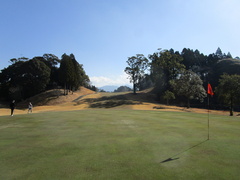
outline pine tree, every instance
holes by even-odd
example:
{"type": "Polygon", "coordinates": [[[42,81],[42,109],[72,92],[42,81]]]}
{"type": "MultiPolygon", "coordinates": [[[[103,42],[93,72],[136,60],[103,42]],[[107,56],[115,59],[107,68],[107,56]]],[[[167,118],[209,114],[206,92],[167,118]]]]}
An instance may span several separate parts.
{"type": "Polygon", "coordinates": [[[220,48],[218,46],[218,50],[217,48],[215,55],[216,54],[219,59],[222,59],[223,58],[223,54],[220,48]]]}
{"type": "Polygon", "coordinates": [[[229,51],[226,57],[227,58],[232,58],[232,56],[230,52],[229,51]]]}

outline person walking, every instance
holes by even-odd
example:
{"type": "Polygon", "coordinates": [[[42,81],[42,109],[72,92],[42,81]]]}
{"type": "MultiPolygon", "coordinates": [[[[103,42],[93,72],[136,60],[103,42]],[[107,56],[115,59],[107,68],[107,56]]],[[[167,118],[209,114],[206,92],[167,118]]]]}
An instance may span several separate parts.
{"type": "Polygon", "coordinates": [[[28,109],[28,113],[32,112],[30,113],[32,113],[33,106],[31,102],[29,102],[28,109]]]}
{"type": "Polygon", "coordinates": [[[14,112],[15,106],[15,100],[14,100],[10,103],[11,115],[12,117],[14,112]]]}

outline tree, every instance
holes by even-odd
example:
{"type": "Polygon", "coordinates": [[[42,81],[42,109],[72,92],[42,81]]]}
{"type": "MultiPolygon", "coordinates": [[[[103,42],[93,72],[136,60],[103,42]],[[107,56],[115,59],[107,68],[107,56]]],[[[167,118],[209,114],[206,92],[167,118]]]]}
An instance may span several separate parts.
{"type": "Polygon", "coordinates": [[[195,62],[195,58],[193,50],[185,48],[182,50],[181,56],[183,57],[183,61],[182,62],[188,70],[192,68],[194,66],[195,62]]]}
{"type": "Polygon", "coordinates": [[[240,75],[233,75],[223,74],[219,80],[219,84],[216,89],[216,92],[220,100],[230,107],[230,116],[233,116],[233,109],[234,105],[240,102],[240,75]]]}
{"type": "Polygon", "coordinates": [[[130,81],[131,82],[133,83],[133,91],[135,95],[138,84],[143,77],[144,77],[145,71],[147,69],[148,65],[148,59],[141,54],[137,54],[136,56],[129,57],[127,62],[128,66],[128,67],[125,68],[125,72],[129,75],[130,81]]]}
{"type": "Polygon", "coordinates": [[[81,86],[86,86],[89,82],[90,81],[88,76],[86,74],[83,68],[83,65],[78,63],[73,54],[70,54],[70,56],[72,60],[74,67],[74,81],[73,88],[78,89],[80,85],[81,86]]]}
{"type": "Polygon", "coordinates": [[[189,70],[185,70],[176,80],[171,81],[171,84],[174,90],[174,91],[177,95],[185,97],[187,100],[187,108],[190,108],[190,100],[194,99],[202,101],[207,95],[205,90],[203,86],[203,83],[199,76],[195,73],[189,70]]]}
{"type": "Polygon", "coordinates": [[[58,72],[59,67],[57,66],[59,65],[61,60],[55,55],[53,54],[44,54],[42,58],[41,59],[51,70],[50,81],[48,85],[48,88],[54,88],[60,84],[58,72]]]}
{"type": "Polygon", "coordinates": [[[79,64],[75,58],[76,57],[72,54],[70,54],[70,56],[73,66],[73,75],[71,83],[72,90],[74,89],[78,89],[80,85],[81,81],[80,80],[81,76],[79,64]]]}
{"type": "Polygon", "coordinates": [[[219,80],[224,73],[231,75],[237,74],[240,75],[240,70],[239,72],[240,66],[240,61],[235,59],[221,59],[223,60],[219,60],[212,68],[212,70],[209,74],[209,81],[211,81],[211,84],[214,88],[218,86],[219,82],[219,80]]]}
{"type": "Polygon", "coordinates": [[[43,59],[44,59],[46,64],[49,68],[56,67],[61,61],[56,55],[52,54],[43,54],[43,59]]]}
{"type": "Polygon", "coordinates": [[[22,69],[22,76],[20,82],[23,87],[25,98],[28,97],[30,97],[39,93],[45,91],[46,88],[50,80],[50,76],[51,70],[46,64],[37,59],[34,58],[24,63],[22,69]]]}
{"type": "Polygon", "coordinates": [[[200,53],[200,51],[196,49],[194,52],[193,50],[184,48],[181,54],[183,58],[183,63],[186,67],[187,70],[190,70],[196,73],[197,73],[203,80],[208,73],[209,69],[207,66],[207,56],[203,55],[205,54],[200,53]]]}
{"type": "Polygon", "coordinates": [[[74,65],[71,59],[71,57],[65,54],[63,54],[62,57],[59,70],[59,77],[61,82],[63,83],[64,87],[64,95],[67,95],[68,94],[68,90],[71,88],[71,84],[73,83],[75,77],[74,76],[74,65]]]}
{"type": "Polygon", "coordinates": [[[18,58],[13,58],[9,60],[11,61],[8,61],[12,64],[15,64],[17,62],[24,62],[29,60],[29,59],[25,57],[22,57],[18,58]]]}
{"type": "Polygon", "coordinates": [[[229,51],[226,57],[227,58],[232,58],[232,56],[230,52],[229,51]]]}
{"type": "Polygon", "coordinates": [[[17,100],[25,99],[42,91],[44,91],[50,79],[50,70],[44,63],[39,60],[35,58],[32,59],[27,61],[17,61],[11,65],[9,67],[2,70],[0,77],[2,95],[3,95],[8,98],[13,98],[17,100]]]}
{"type": "Polygon", "coordinates": [[[118,87],[115,91],[114,89],[114,92],[123,92],[132,91],[132,89],[126,86],[122,86],[118,87]]]}
{"type": "Polygon", "coordinates": [[[174,99],[175,99],[175,97],[174,93],[168,90],[166,91],[165,92],[163,96],[163,100],[164,98],[167,102],[167,105],[169,105],[169,100],[174,99]]]}
{"type": "Polygon", "coordinates": [[[64,87],[64,95],[68,94],[68,91],[73,91],[78,89],[80,85],[87,85],[88,81],[89,83],[89,79],[88,77],[83,69],[82,65],[79,64],[76,60],[74,55],[72,54],[69,55],[63,54],[62,57],[59,70],[59,78],[64,87]]]}
{"type": "MultiPolygon", "coordinates": [[[[40,92],[44,91],[48,88],[54,88],[60,85],[64,85],[65,89],[72,90],[72,91],[76,90],[81,86],[89,86],[89,78],[86,74],[84,70],[82,65],[77,62],[73,54],[69,55],[63,54],[62,58],[61,60],[56,56],[52,54],[45,54],[42,56],[37,56],[31,59],[23,57],[19,58],[14,58],[10,60],[11,65],[4,69],[0,71],[0,95],[5,98],[8,99],[12,98],[18,100],[22,100],[31,96],[35,95],[40,92]],[[58,66],[60,62],[60,69],[58,66]]],[[[68,91],[65,91],[64,94],[68,93],[68,91]]]]}
{"type": "Polygon", "coordinates": [[[223,58],[223,54],[220,48],[218,46],[218,50],[217,48],[215,55],[216,54],[219,59],[222,59],[223,58]]]}
{"type": "Polygon", "coordinates": [[[172,80],[176,79],[176,78],[181,71],[181,70],[185,69],[185,67],[182,63],[183,59],[179,54],[180,53],[173,53],[173,51],[164,50],[160,50],[159,52],[154,53],[151,55],[149,55],[149,59],[152,61],[151,64],[151,74],[153,81],[155,84],[155,88],[160,94],[168,89],[170,89],[170,84],[168,83],[172,80]]]}
{"type": "Polygon", "coordinates": [[[138,87],[140,91],[148,88],[154,87],[154,84],[152,80],[151,75],[147,74],[145,74],[143,78],[139,81],[138,86],[138,87]]]}

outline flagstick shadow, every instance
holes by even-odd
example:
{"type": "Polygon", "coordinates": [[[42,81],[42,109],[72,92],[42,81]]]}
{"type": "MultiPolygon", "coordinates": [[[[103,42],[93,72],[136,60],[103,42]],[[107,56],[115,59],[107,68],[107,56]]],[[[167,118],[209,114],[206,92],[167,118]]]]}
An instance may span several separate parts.
{"type": "Polygon", "coordinates": [[[165,160],[161,161],[161,163],[165,163],[171,161],[177,160],[181,158],[175,156],[178,156],[190,150],[199,146],[209,140],[209,139],[206,140],[204,140],[204,141],[197,144],[185,150],[180,152],[165,160]]]}

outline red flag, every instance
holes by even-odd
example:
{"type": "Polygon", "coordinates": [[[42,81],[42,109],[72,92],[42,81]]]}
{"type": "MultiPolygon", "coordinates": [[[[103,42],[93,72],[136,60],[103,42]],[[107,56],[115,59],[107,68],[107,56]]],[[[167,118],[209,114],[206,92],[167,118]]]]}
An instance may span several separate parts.
{"type": "Polygon", "coordinates": [[[208,88],[207,93],[212,96],[214,95],[214,93],[210,84],[208,82],[208,88]]]}

